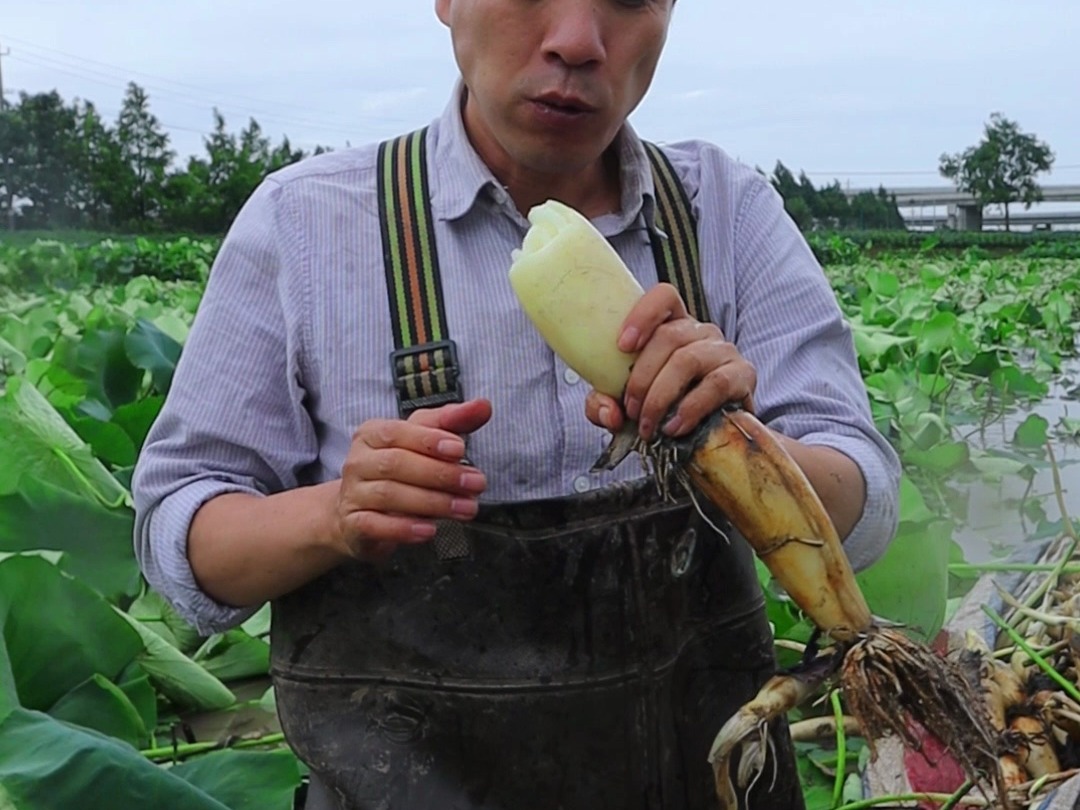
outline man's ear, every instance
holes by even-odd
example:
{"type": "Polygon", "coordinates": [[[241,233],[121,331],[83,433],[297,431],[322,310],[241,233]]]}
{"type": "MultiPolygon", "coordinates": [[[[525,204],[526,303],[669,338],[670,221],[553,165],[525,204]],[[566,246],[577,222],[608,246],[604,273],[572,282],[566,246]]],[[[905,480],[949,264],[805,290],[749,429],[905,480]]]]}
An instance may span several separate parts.
{"type": "Polygon", "coordinates": [[[449,26],[451,0],[436,0],[435,7],[436,14],[438,18],[444,25],[449,26]]]}

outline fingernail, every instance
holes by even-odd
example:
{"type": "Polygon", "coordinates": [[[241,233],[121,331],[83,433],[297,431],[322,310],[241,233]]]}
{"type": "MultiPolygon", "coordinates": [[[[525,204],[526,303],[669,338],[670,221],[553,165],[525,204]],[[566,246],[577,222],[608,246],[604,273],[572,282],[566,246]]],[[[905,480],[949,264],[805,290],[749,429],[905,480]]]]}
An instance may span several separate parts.
{"type": "Polygon", "coordinates": [[[598,416],[600,422],[603,427],[610,428],[611,426],[611,409],[606,406],[602,406],[599,410],[598,416]]]}
{"type": "Polygon", "coordinates": [[[647,418],[641,420],[639,424],[639,435],[645,439],[651,439],[653,431],[654,425],[652,420],[647,418]]]}
{"type": "Polygon", "coordinates": [[[484,475],[477,471],[471,470],[462,473],[459,480],[459,484],[460,488],[471,491],[480,492],[486,487],[486,479],[484,475]]]}
{"type": "Polygon", "coordinates": [[[663,427],[663,432],[669,436],[674,436],[677,434],[683,423],[682,417],[677,414],[669,420],[663,427]]]}
{"type": "Polygon", "coordinates": [[[436,527],[433,523],[417,522],[412,525],[411,530],[413,537],[420,539],[430,539],[436,534],[436,527]]]}
{"type": "Polygon", "coordinates": [[[636,420],[640,413],[641,403],[637,398],[631,397],[626,400],[626,413],[629,419],[636,420]]]}
{"type": "Polygon", "coordinates": [[[445,439],[438,442],[436,449],[440,456],[451,459],[461,459],[464,455],[464,442],[452,439],[445,439]]]}
{"type": "Polygon", "coordinates": [[[454,516],[464,518],[474,518],[478,511],[478,502],[472,499],[454,498],[451,505],[451,510],[454,516]]]}
{"type": "Polygon", "coordinates": [[[624,330],[619,339],[619,348],[624,351],[628,352],[636,350],[638,347],[637,345],[640,338],[640,330],[632,326],[624,330]]]}

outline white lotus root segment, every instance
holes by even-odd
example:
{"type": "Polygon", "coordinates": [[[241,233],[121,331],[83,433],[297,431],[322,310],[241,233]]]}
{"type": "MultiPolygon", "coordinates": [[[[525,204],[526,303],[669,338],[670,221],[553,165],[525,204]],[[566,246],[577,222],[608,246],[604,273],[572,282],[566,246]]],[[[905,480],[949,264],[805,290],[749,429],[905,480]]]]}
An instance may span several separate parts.
{"type": "Polygon", "coordinates": [[[509,279],[523,309],[549,345],[564,362],[597,390],[614,397],[622,395],[636,355],[619,350],[617,342],[624,320],[643,293],[643,289],[608,242],[583,215],[562,203],[550,200],[530,210],[530,227],[519,250],[513,250],[509,279]]]}

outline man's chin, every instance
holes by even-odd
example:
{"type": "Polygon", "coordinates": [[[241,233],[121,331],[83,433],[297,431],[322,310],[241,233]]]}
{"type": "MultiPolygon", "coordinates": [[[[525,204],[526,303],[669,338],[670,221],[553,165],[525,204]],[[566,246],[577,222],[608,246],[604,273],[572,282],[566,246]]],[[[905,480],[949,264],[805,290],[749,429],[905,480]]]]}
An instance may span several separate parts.
{"type": "Polygon", "coordinates": [[[563,176],[581,176],[596,168],[603,157],[605,149],[573,149],[553,147],[530,150],[518,158],[519,165],[535,173],[563,176]]]}

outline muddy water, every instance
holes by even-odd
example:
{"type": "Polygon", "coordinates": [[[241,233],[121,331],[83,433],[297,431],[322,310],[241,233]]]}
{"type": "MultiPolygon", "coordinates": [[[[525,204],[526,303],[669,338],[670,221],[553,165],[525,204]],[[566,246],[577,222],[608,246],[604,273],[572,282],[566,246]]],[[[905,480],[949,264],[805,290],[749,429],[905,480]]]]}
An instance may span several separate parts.
{"type": "Polygon", "coordinates": [[[977,563],[1000,559],[1004,556],[1025,558],[1024,548],[1043,541],[1033,536],[1038,527],[1032,519],[1032,500],[1036,500],[1049,520],[1056,521],[1061,517],[1049,457],[1045,450],[1017,450],[1011,440],[1018,426],[1033,412],[1048,420],[1053,453],[1059,470],[1066,509],[1075,523],[1080,517],[1080,441],[1061,428],[1061,419],[1080,419],[1080,359],[1074,358],[1065,364],[1062,374],[1045,399],[1036,405],[1019,408],[998,416],[984,428],[967,437],[973,447],[1027,455],[1037,471],[1031,483],[1017,475],[1007,475],[999,482],[976,481],[954,484],[962,508],[966,509],[966,523],[959,528],[955,536],[969,562],[977,563]]]}

